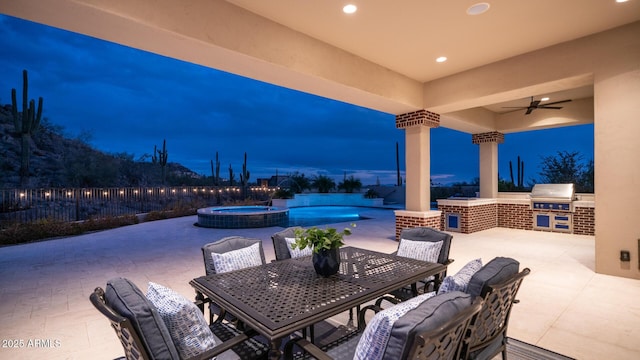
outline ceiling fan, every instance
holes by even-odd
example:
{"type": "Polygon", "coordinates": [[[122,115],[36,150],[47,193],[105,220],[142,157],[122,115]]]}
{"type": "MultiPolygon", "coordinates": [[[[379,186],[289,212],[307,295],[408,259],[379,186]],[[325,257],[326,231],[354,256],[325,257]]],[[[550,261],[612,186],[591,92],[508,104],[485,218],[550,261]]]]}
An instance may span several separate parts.
{"type": "Polygon", "coordinates": [[[525,115],[527,115],[533,112],[533,110],[538,109],[562,109],[562,107],[555,106],[551,106],[549,105],[554,105],[562,103],[564,103],[572,101],[571,99],[563,100],[544,104],[540,104],[541,100],[534,100],[534,97],[531,97],[531,101],[529,105],[530,106],[518,107],[503,107],[503,108],[526,109],[525,115]]]}

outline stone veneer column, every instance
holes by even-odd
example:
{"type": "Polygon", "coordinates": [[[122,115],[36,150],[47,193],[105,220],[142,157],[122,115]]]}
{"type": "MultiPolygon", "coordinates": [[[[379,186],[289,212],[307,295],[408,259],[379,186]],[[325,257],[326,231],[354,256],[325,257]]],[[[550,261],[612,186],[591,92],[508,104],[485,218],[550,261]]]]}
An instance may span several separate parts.
{"type": "Polygon", "coordinates": [[[479,160],[480,167],[479,171],[480,179],[480,198],[498,198],[498,144],[504,143],[504,134],[495,131],[486,133],[474,134],[472,136],[472,143],[479,145],[480,155],[479,153],[480,161],[479,160]]]}
{"type": "Polygon", "coordinates": [[[405,130],[405,140],[406,144],[405,159],[405,185],[406,211],[396,211],[396,237],[398,241],[401,229],[409,227],[426,226],[440,228],[439,221],[440,211],[431,211],[430,206],[430,129],[439,126],[441,115],[424,110],[417,111],[396,116],[396,128],[405,130]]]}

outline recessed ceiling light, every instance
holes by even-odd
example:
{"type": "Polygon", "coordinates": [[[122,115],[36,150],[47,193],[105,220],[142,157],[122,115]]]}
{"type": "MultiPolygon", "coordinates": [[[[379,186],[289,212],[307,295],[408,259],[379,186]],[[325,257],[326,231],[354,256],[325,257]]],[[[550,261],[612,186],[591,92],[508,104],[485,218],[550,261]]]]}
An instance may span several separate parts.
{"type": "Polygon", "coordinates": [[[539,101],[547,101],[551,98],[548,97],[544,97],[539,101]]]}
{"type": "Polygon", "coordinates": [[[439,57],[436,60],[436,62],[441,63],[447,61],[447,57],[443,56],[439,57]]]}
{"type": "Polygon", "coordinates": [[[485,12],[490,8],[490,3],[486,3],[482,2],[484,3],[478,3],[471,6],[466,11],[468,15],[477,15],[481,14],[485,12]]]}
{"type": "Polygon", "coordinates": [[[617,3],[623,3],[629,1],[627,0],[616,0],[617,3]]]}
{"type": "Polygon", "coordinates": [[[352,4],[348,4],[343,7],[343,12],[347,14],[352,14],[356,12],[357,10],[357,6],[352,4]]]}

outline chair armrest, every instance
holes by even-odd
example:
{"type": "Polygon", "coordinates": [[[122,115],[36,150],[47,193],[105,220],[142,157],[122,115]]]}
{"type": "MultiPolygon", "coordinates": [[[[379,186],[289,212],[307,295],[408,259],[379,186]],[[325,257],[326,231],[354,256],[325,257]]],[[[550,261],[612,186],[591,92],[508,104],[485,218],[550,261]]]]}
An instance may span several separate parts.
{"type": "Polygon", "coordinates": [[[456,260],[452,259],[448,259],[442,264],[446,266],[447,266],[454,262],[456,260]]]}
{"type": "Polygon", "coordinates": [[[296,345],[315,358],[319,360],[334,360],[324,352],[318,347],[312,343],[305,339],[301,338],[294,338],[286,343],[284,350],[284,359],[288,360],[293,359],[293,346],[296,345]]]}
{"type": "Polygon", "coordinates": [[[204,297],[204,295],[202,293],[198,292],[196,292],[196,297],[194,303],[195,305],[203,311],[204,309],[204,305],[207,303],[211,303],[211,299],[204,297]]]}
{"type": "Polygon", "coordinates": [[[359,311],[358,316],[358,331],[361,332],[366,328],[366,318],[365,320],[366,311],[370,310],[375,312],[376,314],[384,309],[380,307],[380,306],[376,304],[372,304],[364,307],[359,311]]]}
{"type": "Polygon", "coordinates": [[[205,360],[210,359],[221,354],[222,353],[247,340],[251,337],[257,335],[257,331],[250,329],[242,333],[237,335],[228,340],[216,345],[215,347],[207,351],[196,356],[184,360],[205,360]]]}

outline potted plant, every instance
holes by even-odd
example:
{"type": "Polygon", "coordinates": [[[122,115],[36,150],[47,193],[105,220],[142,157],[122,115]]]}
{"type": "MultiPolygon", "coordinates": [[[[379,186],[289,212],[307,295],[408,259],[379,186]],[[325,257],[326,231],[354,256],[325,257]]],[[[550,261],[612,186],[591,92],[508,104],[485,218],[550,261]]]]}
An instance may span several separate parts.
{"type": "MultiPolygon", "coordinates": [[[[295,241],[292,245],[292,249],[304,249],[310,246],[313,250],[313,255],[312,257],[314,268],[318,274],[326,277],[334,274],[338,272],[340,264],[339,248],[344,245],[344,236],[351,235],[351,229],[347,227],[343,231],[339,232],[334,228],[329,227],[322,229],[315,227],[304,229],[297,229],[295,232],[295,241]]],[[[355,224],[351,224],[351,227],[355,227],[355,224]]]]}

